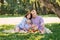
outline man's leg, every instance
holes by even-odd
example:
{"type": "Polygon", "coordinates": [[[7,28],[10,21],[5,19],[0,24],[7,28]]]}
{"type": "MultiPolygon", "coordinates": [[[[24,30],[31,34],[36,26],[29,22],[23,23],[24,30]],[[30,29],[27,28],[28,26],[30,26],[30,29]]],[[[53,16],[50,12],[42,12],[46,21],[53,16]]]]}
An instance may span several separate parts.
{"type": "Polygon", "coordinates": [[[39,32],[42,34],[46,33],[45,32],[44,28],[38,28],[39,32]]]}

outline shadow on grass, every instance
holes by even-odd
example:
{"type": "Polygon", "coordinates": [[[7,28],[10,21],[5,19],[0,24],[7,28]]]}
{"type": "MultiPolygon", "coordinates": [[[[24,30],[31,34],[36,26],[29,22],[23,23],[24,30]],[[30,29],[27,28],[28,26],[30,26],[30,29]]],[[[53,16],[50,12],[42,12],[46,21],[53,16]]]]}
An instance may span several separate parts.
{"type": "Polygon", "coordinates": [[[51,34],[45,34],[43,35],[39,33],[4,33],[0,32],[0,40],[60,40],[60,24],[59,23],[55,23],[53,24],[46,24],[45,26],[50,29],[53,33],[51,34]]]}

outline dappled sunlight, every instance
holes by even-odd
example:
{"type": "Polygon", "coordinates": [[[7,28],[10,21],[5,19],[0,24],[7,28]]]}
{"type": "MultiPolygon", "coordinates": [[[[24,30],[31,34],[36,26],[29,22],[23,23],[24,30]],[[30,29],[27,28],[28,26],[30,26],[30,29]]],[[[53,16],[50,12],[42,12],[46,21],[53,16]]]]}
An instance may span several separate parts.
{"type": "MultiPolygon", "coordinates": [[[[51,23],[51,24],[47,24],[45,26],[48,28],[53,32],[52,34],[44,34],[43,35],[37,32],[37,33],[5,33],[3,32],[2,31],[0,32],[0,40],[56,40],[56,39],[59,40],[60,39],[60,23],[51,23]]],[[[14,27],[14,25],[3,25],[1,26],[4,29],[4,27],[7,27],[7,28],[11,27],[11,30],[14,27]],[[5,26],[3,27],[3,26],[5,26]]],[[[0,28],[0,30],[2,29],[0,28]]],[[[6,29],[6,28],[5,29],[6,29]]]]}
{"type": "Polygon", "coordinates": [[[43,18],[45,23],[60,23],[60,19],[57,17],[48,17],[46,18],[47,17],[43,18]]]}
{"type": "Polygon", "coordinates": [[[0,40],[60,40],[60,0],[0,0],[0,40]],[[39,17],[40,16],[42,17],[39,17]]]}
{"type": "MultiPolygon", "coordinates": [[[[15,25],[19,23],[20,23],[23,18],[24,17],[10,17],[6,18],[0,18],[0,25],[7,24],[11,24],[15,25]]],[[[57,17],[43,17],[45,24],[48,23],[60,23],[60,19],[57,17]]]]}

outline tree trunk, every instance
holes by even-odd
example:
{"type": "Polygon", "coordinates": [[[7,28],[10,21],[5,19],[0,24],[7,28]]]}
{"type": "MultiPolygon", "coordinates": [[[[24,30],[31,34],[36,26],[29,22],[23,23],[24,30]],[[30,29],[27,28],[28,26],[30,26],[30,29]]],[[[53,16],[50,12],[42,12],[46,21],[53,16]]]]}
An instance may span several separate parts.
{"type": "Polygon", "coordinates": [[[60,6],[57,5],[49,2],[49,0],[41,0],[39,1],[45,5],[42,6],[44,6],[50,10],[52,10],[60,19],[60,6]],[[56,6],[55,7],[55,5],[56,5],[56,6]]]}

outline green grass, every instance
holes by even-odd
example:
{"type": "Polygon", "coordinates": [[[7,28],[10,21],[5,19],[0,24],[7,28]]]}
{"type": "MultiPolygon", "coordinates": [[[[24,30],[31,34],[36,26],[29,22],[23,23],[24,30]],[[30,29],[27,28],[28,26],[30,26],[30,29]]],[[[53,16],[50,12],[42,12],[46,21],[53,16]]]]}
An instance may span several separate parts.
{"type": "MultiPolygon", "coordinates": [[[[17,14],[13,16],[9,15],[0,15],[0,18],[11,17],[23,17],[25,15],[22,15],[18,14],[20,15],[17,14]]],[[[46,17],[56,17],[58,16],[54,14],[42,15],[39,14],[39,16],[46,17]]]]}
{"type": "Polygon", "coordinates": [[[39,33],[5,33],[1,32],[3,30],[8,30],[14,28],[14,25],[2,25],[0,26],[0,40],[60,40],[60,23],[54,23],[50,24],[46,24],[45,26],[50,29],[53,33],[51,34],[45,34],[43,35],[39,33]]]}
{"type": "Polygon", "coordinates": [[[49,14],[47,15],[41,15],[39,16],[46,17],[57,17],[57,15],[53,14],[49,14]]]}
{"type": "Polygon", "coordinates": [[[25,15],[13,15],[15,16],[9,15],[0,15],[0,18],[12,17],[23,17],[25,15]]]}

